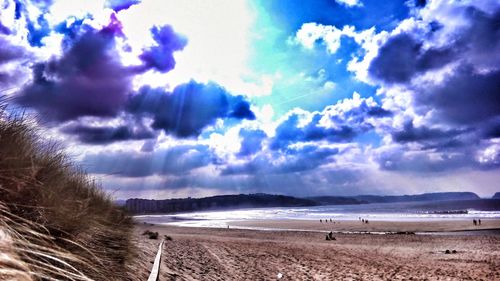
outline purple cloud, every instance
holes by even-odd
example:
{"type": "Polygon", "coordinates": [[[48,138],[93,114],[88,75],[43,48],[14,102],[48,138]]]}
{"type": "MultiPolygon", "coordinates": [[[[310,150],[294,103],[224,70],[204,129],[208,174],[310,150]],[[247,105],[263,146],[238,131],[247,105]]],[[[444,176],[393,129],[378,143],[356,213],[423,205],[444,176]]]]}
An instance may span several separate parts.
{"type": "Polygon", "coordinates": [[[174,32],[173,28],[169,24],[161,27],[155,26],[150,30],[157,45],[147,48],[140,56],[140,58],[143,62],[145,68],[150,69],[150,68],[155,69],[161,72],[167,72],[171,70],[175,67],[175,60],[173,56],[174,52],[182,50],[187,44],[187,39],[184,37],[174,32]]]}
{"type": "Polygon", "coordinates": [[[122,65],[114,48],[114,30],[109,28],[105,28],[99,31],[88,31],[81,36],[61,58],[33,65],[33,81],[23,89],[15,99],[19,104],[36,109],[44,119],[52,121],[65,121],[84,116],[111,117],[115,115],[123,109],[128,95],[131,90],[131,80],[134,73],[128,68],[122,65]]]}

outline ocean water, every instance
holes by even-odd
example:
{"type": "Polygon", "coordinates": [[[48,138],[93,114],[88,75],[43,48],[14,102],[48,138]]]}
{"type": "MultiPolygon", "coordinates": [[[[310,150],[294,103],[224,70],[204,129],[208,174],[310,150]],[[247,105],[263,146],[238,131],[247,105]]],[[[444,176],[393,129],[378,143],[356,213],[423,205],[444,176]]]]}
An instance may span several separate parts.
{"type": "Polygon", "coordinates": [[[141,222],[160,224],[170,224],[182,226],[205,227],[227,227],[227,223],[231,221],[257,220],[266,219],[272,220],[276,219],[283,220],[291,219],[308,220],[330,219],[337,220],[356,220],[360,217],[370,220],[389,221],[419,221],[465,219],[500,219],[500,200],[486,199],[474,200],[446,201],[390,203],[379,203],[355,205],[337,205],[306,207],[287,207],[257,208],[217,211],[207,211],[188,213],[161,215],[143,215],[134,217],[141,222]]]}

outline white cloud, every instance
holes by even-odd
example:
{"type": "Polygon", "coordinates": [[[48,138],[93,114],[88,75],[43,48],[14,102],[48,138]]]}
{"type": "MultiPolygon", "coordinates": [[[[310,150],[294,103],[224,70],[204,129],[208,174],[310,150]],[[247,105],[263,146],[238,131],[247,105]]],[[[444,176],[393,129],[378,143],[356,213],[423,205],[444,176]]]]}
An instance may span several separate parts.
{"type": "Polygon", "coordinates": [[[326,47],[328,53],[332,54],[336,53],[341,46],[341,37],[344,36],[354,39],[357,44],[362,45],[368,44],[372,42],[376,33],[375,32],[375,27],[357,32],[354,26],[345,25],[342,29],[340,29],[332,25],[325,25],[312,22],[303,24],[299,30],[297,31],[294,39],[296,43],[300,44],[307,49],[313,49],[317,41],[321,41],[326,47]]]}
{"type": "Polygon", "coordinates": [[[334,0],[338,3],[349,7],[353,7],[358,6],[358,7],[363,6],[362,2],[359,0],[334,0]]]}

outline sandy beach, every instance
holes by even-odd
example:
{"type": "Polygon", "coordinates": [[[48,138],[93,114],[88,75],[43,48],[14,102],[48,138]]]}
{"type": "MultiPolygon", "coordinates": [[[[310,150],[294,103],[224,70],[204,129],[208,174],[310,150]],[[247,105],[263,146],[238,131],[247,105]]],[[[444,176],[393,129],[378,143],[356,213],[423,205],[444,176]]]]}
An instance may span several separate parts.
{"type": "Polygon", "coordinates": [[[343,232],[450,232],[475,230],[500,229],[500,220],[496,219],[482,219],[481,225],[473,225],[472,220],[440,220],[418,221],[371,221],[367,224],[357,221],[348,221],[344,220],[340,221],[325,222],[325,220],[321,223],[315,220],[251,220],[230,222],[229,225],[236,227],[243,227],[263,229],[303,230],[343,232]]]}
{"type": "MultiPolygon", "coordinates": [[[[455,235],[369,234],[335,234],[336,241],[325,241],[325,231],[453,231],[472,229],[469,221],[444,222],[440,224],[416,222],[371,222],[366,226],[357,221],[344,221],[334,224],[309,221],[253,221],[235,223],[228,229],[178,227],[166,225],[137,224],[135,230],[138,249],[137,280],[146,280],[160,241],[149,239],[141,234],[146,230],[157,231],[162,239],[166,234],[172,237],[172,241],[166,241],[164,246],[160,280],[500,280],[500,236],[487,234],[467,235],[459,232],[455,235]],[[235,226],[311,230],[304,231],[235,229],[235,226]],[[446,255],[445,250],[457,251],[446,255]]],[[[481,229],[499,228],[500,220],[487,220],[482,222],[481,229]]]]}

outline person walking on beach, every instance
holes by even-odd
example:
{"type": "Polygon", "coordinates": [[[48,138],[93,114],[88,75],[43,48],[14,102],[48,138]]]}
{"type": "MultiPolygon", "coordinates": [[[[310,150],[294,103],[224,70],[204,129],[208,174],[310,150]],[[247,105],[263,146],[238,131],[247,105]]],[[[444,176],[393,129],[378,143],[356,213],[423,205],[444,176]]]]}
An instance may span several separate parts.
{"type": "Polygon", "coordinates": [[[478,219],[478,225],[481,225],[481,219],[478,219]]]}
{"type": "Polygon", "coordinates": [[[477,222],[474,218],[473,220],[473,225],[476,226],[477,224],[477,222]]]}

